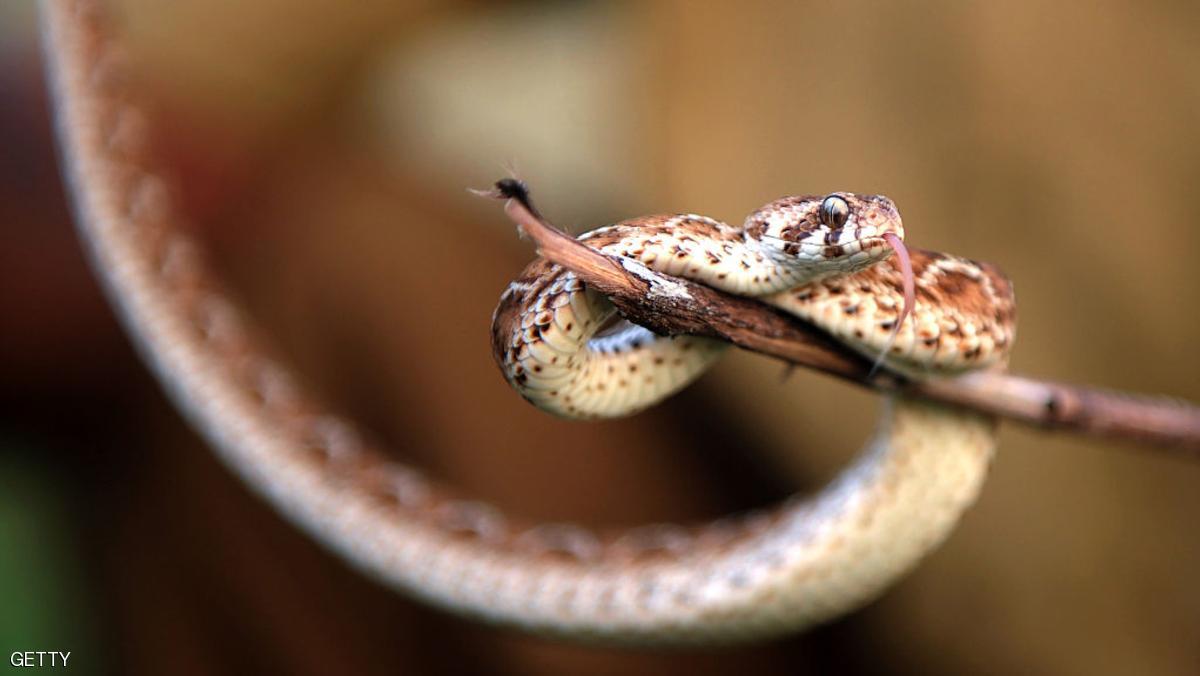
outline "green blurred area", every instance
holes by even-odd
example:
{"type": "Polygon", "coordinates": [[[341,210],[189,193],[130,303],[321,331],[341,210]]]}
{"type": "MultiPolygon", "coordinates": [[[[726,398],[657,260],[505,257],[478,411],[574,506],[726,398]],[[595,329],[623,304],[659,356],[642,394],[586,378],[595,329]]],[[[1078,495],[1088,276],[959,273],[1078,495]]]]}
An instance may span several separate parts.
{"type": "Polygon", "coordinates": [[[45,466],[29,461],[30,445],[3,438],[0,442],[0,603],[0,648],[6,668],[11,668],[11,653],[31,651],[71,651],[68,663],[72,673],[101,673],[94,614],[95,605],[85,584],[83,553],[71,538],[70,507],[64,503],[61,478],[47,472],[45,466]]]}

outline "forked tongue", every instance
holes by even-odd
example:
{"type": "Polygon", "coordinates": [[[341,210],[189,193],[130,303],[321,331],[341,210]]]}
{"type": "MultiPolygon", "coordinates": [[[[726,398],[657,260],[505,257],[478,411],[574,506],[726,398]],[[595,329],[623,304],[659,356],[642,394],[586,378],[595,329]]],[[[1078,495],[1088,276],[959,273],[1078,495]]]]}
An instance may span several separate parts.
{"type": "Polygon", "coordinates": [[[915,302],[915,284],[909,252],[900,237],[893,233],[885,233],[883,238],[893,250],[900,267],[902,278],[904,301],[903,308],[895,320],[891,334],[885,346],[874,362],[868,376],[873,376],[885,359],[893,346],[906,319],[911,315],[915,302]]]}

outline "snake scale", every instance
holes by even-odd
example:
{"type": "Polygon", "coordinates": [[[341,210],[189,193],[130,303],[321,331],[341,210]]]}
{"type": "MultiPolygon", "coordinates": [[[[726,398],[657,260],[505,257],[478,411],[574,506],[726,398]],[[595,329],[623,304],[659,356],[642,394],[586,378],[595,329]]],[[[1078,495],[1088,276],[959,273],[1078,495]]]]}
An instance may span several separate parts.
{"type": "MultiPolygon", "coordinates": [[[[212,272],[149,157],[147,119],[132,90],[128,65],[101,7],[93,0],[47,0],[41,9],[66,179],[71,187],[81,236],[111,299],[140,350],[181,410],[233,470],[288,518],[360,569],[411,596],[455,612],[544,634],[583,640],[689,644],[744,641],[779,634],[839,615],[871,599],[942,540],[978,491],[994,449],[994,419],[955,408],[896,397],[887,403],[876,434],[858,459],[816,497],[791,500],[769,512],[693,527],[651,526],[606,536],[573,525],[527,524],[450,491],[394,460],[309,396],[264,345],[212,272]]],[[[814,322],[873,358],[886,350],[886,366],[916,375],[1002,366],[1013,338],[1012,287],[993,267],[935,253],[912,251],[910,271],[891,254],[904,234],[897,211],[887,198],[839,193],[822,197],[785,198],[757,211],[740,230],[694,215],[635,219],[589,233],[587,243],[667,273],[684,275],[740,294],[753,295],[814,322]]],[[[579,417],[619,415],[648,406],[690,382],[720,353],[721,345],[693,337],[661,338],[634,326],[606,327],[613,309],[567,272],[539,260],[507,289],[496,312],[492,344],[506,376],[527,399],[557,414],[579,417]]]]}

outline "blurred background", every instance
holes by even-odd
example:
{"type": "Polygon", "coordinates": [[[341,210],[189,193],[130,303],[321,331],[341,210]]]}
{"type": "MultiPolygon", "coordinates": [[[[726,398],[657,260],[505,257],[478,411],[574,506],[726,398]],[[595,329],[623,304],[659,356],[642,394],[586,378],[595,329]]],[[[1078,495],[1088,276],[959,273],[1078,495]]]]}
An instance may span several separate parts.
{"type": "MultiPolygon", "coordinates": [[[[152,103],[158,150],[181,203],[240,296],[310,385],[407,460],[479,497],[528,516],[606,526],[707,518],[819,487],[867,437],[878,405],[872,395],[809,373],[784,379],[779,362],[733,353],[708,377],[665,405],[624,421],[565,423],[534,410],[507,389],[489,355],[487,325],[498,294],[533,254],[495,204],[467,195],[516,167],[552,220],[576,232],[642,213],[691,211],[738,223],[758,205],[784,194],[845,190],[887,193],[901,208],[912,244],[996,262],[1016,280],[1022,325],[1012,368],[1022,374],[1200,400],[1200,268],[1192,257],[1200,248],[1200,4],[1103,0],[1082,8],[1037,3],[507,2],[276,0],[112,0],[113,11],[152,103]]],[[[564,645],[473,624],[418,606],[361,577],[290,527],[239,483],[186,427],[141,366],[103,301],[74,237],[56,167],[32,3],[0,3],[0,650],[73,650],[71,670],[82,673],[910,674],[1194,674],[1200,662],[1200,466],[1161,454],[1005,425],[999,455],[981,499],[946,545],[878,602],[829,626],[767,645],[699,652],[628,652],[564,645]]]]}

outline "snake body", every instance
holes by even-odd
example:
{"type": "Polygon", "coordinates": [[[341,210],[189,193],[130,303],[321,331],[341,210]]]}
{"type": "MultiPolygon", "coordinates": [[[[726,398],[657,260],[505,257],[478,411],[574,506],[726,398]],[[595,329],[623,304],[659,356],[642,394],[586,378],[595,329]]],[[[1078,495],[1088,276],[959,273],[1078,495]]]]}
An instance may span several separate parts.
{"type": "MultiPolygon", "coordinates": [[[[836,193],[781,198],[755,211],[740,229],[694,214],[642,217],[595,230],[579,238],[593,247],[663,273],[687,277],[733,293],[754,296],[812,322],[869,357],[885,352],[887,367],[917,376],[1003,366],[1012,343],[1015,324],[1011,284],[994,266],[934,252],[912,250],[913,308],[905,318],[904,273],[886,239],[904,237],[897,208],[886,197],[836,193]]],[[[976,496],[995,447],[994,422],[979,414],[896,396],[885,405],[877,433],[858,460],[816,498],[789,506],[749,548],[726,554],[689,552],[653,570],[654,590],[665,585],[674,631],[720,632],[792,629],[835,616],[869,599],[941,540],[976,496]]],[[[726,344],[692,336],[662,337],[627,322],[608,328],[616,309],[567,270],[539,259],[505,290],[493,320],[493,352],[509,383],[530,402],[561,417],[588,418],[627,415],[658,402],[694,380],[720,355],[726,344]]],[[[645,621],[646,610],[631,606],[628,621],[645,621]]]]}
{"type": "MultiPolygon", "coordinates": [[[[666,274],[683,276],[735,294],[754,296],[809,321],[869,357],[883,354],[889,367],[918,377],[995,367],[1005,362],[1014,336],[1015,323],[1011,284],[993,265],[928,251],[911,251],[913,293],[911,317],[905,317],[904,272],[891,257],[892,241],[903,240],[903,224],[893,203],[886,197],[836,193],[781,198],[758,209],[739,229],[697,214],[642,217],[595,230],[580,237],[589,245],[666,274]]],[[[508,381],[531,403],[563,417],[583,418],[624,416],[652,405],[694,380],[722,353],[726,343],[695,337],[660,338],[641,327],[626,323],[602,333],[616,312],[603,296],[589,291],[572,273],[541,260],[530,265],[504,293],[493,319],[493,352],[508,381]]]]}
{"type": "MultiPolygon", "coordinates": [[[[813,500],[794,500],[768,513],[694,527],[654,526],[605,536],[571,525],[528,524],[450,491],[394,460],[306,393],[261,340],[211,271],[149,159],[145,115],[130,87],[128,67],[95,0],[50,0],[41,5],[66,178],[72,189],[80,233],[111,300],[142,353],[181,410],[234,471],[295,524],[363,570],[410,596],[456,612],[545,634],[621,642],[700,643],[740,641],[782,633],[845,612],[874,596],[940,540],[977,493],[994,446],[994,421],[966,411],[899,398],[888,404],[874,439],[856,462],[813,500]]],[[[562,414],[605,415],[635,410],[692,379],[720,348],[695,338],[658,339],[637,328],[595,338],[608,309],[605,302],[555,266],[536,262],[502,299],[493,333],[505,372],[527,397],[562,414]],[[641,399],[622,398],[616,374],[636,366],[641,399]],[[567,381],[580,393],[575,412],[561,404],[567,381]],[[602,383],[617,389],[585,398],[588,386],[602,383]]],[[[647,249],[626,254],[658,269],[717,281],[723,273],[744,293],[769,293],[761,278],[780,279],[768,301],[804,315],[842,314],[821,325],[854,341],[855,329],[839,319],[899,302],[894,269],[870,240],[862,257],[840,236],[820,245],[850,253],[811,280],[789,277],[787,260],[816,246],[802,226],[789,235],[773,221],[736,231],[706,219],[687,217],[682,221],[644,219],[594,233],[589,242],[616,252],[645,241],[647,249]],[[858,309],[851,313],[838,286],[852,281],[877,292],[857,291],[858,309]],[[781,253],[743,248],[781,240],[781,253]],[[673,252],[650,262],[650,251],[673,252]],[[739,253],[722,257],[726,242],[739,253]],[[708,252],[720,260],[706,266],[708,252]]],[[[895,366],[939,369],[1000,363],[1011,338],[1011,302],[1006,281],[988,267],[929,253],[918,257],[916,304],[908,327],[897,334],[895,366]],[[932,346],[905,339],[937,325],[939,342],[932,346]],[[956,300],[973,294],[995,304],[982,311],[956,300]]],[[[855,224],[873,205],[884,220],[896,220],[880,198],[860,207],[846,194],[855,224]]],[[[880,339],[863,334],[865,352],[880,339]]]]}

